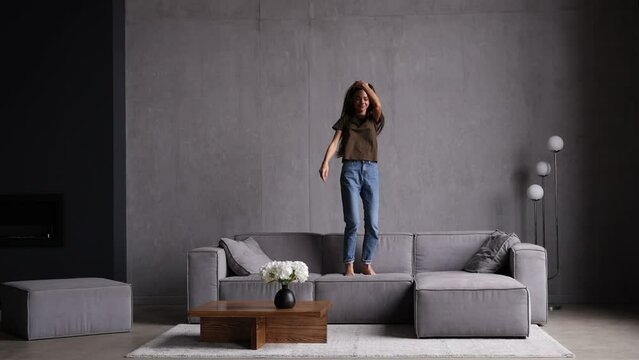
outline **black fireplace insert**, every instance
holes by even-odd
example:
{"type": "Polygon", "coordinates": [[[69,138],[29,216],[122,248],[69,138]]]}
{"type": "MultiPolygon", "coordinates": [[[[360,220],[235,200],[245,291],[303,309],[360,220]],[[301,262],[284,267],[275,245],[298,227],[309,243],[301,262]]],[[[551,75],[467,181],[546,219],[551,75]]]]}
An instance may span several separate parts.
{"type": "Polygon", "coordinates": [[[5,194],[0,196],[0,247],[63,247],[63,194],[5,194]]]}

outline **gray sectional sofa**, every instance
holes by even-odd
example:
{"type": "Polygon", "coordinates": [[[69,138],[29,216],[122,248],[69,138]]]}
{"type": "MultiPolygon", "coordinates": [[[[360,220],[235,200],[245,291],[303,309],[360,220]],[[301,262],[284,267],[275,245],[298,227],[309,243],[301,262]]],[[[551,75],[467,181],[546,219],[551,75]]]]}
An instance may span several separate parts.
{"type": "MultiPolygon", "coordinates": [[[[287,233],[257,233],[236,235],[236,241],[251,237],[257,241],[264,252],[274,260],[298,260],[307,263],[310,274],[308,282],[291,284],[297,300],[330,300],[332,304],[328,319],[329,323],[414,323],[417,337],[527,337],[530,323],[543,324],[547,321],[547,273],[546,253],[543,247],[526,243],[518,243],[509,250],[509,262],[499,274],[471,273],[461,270],[466,262],[489,236],[493,231],[469,231],[465,232],[407,233],[381,234],[374,264],[377,275],[372,276],[357,274],[353,277],[343,277],[342,248],[343,234],[287,233]]],[[[194,249],[188,252],[188,309],[213,300],[272,300],[278,289],[278,284],[263,284],[258,275],[236,276],[227,268],[226,257],[223,248],[215,246],[194,249]]],[[[356,259],[360,259],[362,239],[359,235],[356,259]]],[[[190,318],[189,322],[199,322],[198,318],[190,318]]]]}

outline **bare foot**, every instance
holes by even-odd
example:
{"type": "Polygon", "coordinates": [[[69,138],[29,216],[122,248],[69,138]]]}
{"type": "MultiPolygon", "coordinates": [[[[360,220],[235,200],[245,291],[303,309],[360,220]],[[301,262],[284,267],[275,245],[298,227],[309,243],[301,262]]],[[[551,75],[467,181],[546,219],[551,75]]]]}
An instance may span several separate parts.
{"type": "Polygon", "coordinates": [[[347,276],[354,276],[354,270],[353,263],[349,263],[345,264],[345,271],[344,275],[347,276]]]}
{"type": "Polygon", "coordinates": [[[373,269],[372,265],[370,264],[363,264],[362,271],[363,274],[368,275],[376,275],[376,273],[373,269]]]}

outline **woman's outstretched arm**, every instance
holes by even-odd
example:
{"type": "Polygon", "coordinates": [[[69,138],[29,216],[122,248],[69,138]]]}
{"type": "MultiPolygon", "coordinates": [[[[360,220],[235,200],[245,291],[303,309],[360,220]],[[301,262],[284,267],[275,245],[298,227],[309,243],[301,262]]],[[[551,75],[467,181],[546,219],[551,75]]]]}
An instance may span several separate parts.
{"type": "Polygon", "coordinates": [[[381,101],[377,94],[372,90],[367,82],[360,80],[359,79],[356,83],[362,87],[367,94],[369,98],[373,113],[375,122],[379,122],[382,112],[382,108],[381,101]]]}
{"type": "Polygon", "coordinates": [[[342,130],[336,130],[334,135],[327,149],[322,163],[319,171],[320,177],[325,183],[327,179],[329,172],[329,163],[332,157],[336,154],[342,134],[342,130]]]}

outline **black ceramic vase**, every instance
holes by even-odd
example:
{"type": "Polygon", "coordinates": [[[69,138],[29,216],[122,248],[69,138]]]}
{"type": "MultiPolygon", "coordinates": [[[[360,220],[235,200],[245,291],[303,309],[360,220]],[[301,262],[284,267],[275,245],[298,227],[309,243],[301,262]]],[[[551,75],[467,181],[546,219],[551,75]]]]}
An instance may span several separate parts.
{"type": "Polygon", "coordinates": [[[294,294],[288,287],[288,284],[282,284],[282,287],[276,294],[274,301],[276,308],[281,309],[289,309],[294,307],[296,302],[294,294]]]}

